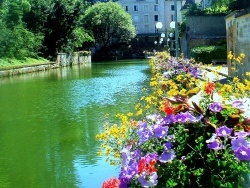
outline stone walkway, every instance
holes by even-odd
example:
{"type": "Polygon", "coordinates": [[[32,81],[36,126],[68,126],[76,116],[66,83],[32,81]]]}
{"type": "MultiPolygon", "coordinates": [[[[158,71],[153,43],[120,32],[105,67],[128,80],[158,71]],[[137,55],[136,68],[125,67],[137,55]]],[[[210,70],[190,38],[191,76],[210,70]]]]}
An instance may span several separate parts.
{"type": "Polygon", "coordinates": [[[228,67],[224,66],[215,66],[209,65],[211,66],[203,66],[202,69],[201,79],[209,81],[218,81],[224,83],[229,79],[228,74],[228,67]]]}

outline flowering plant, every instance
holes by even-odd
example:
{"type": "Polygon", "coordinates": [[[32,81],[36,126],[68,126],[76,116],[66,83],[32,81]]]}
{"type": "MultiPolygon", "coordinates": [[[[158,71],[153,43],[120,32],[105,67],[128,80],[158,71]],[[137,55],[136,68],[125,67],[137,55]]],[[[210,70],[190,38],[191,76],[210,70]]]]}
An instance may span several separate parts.
{"type": "MultiPolygon", "coordinates": [[[[105,126],[105,131],[96,137],[104,143],[105,148],[114,153],[114,157],[121,168],[119,175],[119,187],[211,187],[242,187],[245,183],[245,174],[249,172],[248,163],[250,159],[250,120],[247,113],[249,109],[250,100],[246,91],[241,98],[237,98],[237,89],[235,89],[235,94],[224,98],[219,94],[223,87],[221,84],[207,81],[198,80],[199,66],[190,64],[185,58],[174,59],[164,54],[161,54],[151,61],[151,65],[154,72],[150,85],[152,88],[152,96],[143,97],[141,103],[135,107],[136,112],[125,115],[120,115],[122,121],[120,126],[116,126],[116,134],[113,130],[113,125],[109,127],[105,126]],[[176,83],[175,92],[168,93],[172,88],[162,87],[166,82],[166,74],[157,62],[163,66],[168,68],[164,71],[171,71],[169,79],[176,78],[181,74],[192,75],[194,80],[194,86],[200,88],[191,95],[180,93],[178,79],[176,83]],[[116,136],[123,132],[122,141],[116,136]],[[180,67],[180,70],[173,68],[175,65],[180,67]],[[178,64],[172,62],[177,60],[178,64]],[[116,152],[120,150],[120,155],[116,152]]],[[[180,87],[190,92],[189,85],[185,84],[180,87]]]]}

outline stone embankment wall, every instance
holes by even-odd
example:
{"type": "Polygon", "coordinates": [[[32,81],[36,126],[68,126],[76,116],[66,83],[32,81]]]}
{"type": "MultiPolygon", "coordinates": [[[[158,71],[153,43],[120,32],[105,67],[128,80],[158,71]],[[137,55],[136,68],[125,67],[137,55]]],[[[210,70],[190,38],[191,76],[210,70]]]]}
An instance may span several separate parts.
{"type": "Polygon", "coordinates": [[[58,64],[54,63],[47,63],[38,65],[33,65],[22,67],[15,67],[10,69],[4,70],[0,70],[0,77],[9,76],[17,75],[22,74],[30,73],[34,72],[43,71],[54,68],[58,68],[59,66],[58,64]]]}
{"type": "Polygon", "coordinates": [[[250,72],[250,55],[249,51],[250,47],[250,12],[249,8],[244,10],[238,11],[233,12],[227,16],[225,18],[226,22],[227,38],[227,46],[228,54],[230,50],[231,52],[232,50],[234,56],[237,57],[242,53],[246,54],[244,59],[242,59],[242,64],[235,63],[231,60],[227,58],[227,63],[230,77],[231,76],[237,76],[242,80],[246,78],[245,72],[250,72]]]}
{"type": "Polygon", "coordinates": [[[58,53],[56,62],[50,62],[42,64],[38,64],[25,66],[21,66],[15,67],[8,69],[5,70],[5,69],[0,70],[0,77],[10,76],[23,74],[41,71],[58,68],[66,66],[69,66],[79,64],[91,64],[91,55],[87,54],[83,54],[82,52],[76,52],[71,55],[72,54],[62,53],[58,53]]]}

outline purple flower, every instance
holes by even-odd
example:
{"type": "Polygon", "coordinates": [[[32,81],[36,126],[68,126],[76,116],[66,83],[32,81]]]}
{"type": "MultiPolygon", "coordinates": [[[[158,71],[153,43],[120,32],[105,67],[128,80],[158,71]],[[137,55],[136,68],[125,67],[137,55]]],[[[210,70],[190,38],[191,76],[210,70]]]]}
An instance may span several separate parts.
{"type": "Polygon", "coordinates": [[[168,130],[168,126],[163,126],[159,124],[156,124],[154,127],[154,134],[156,138],[165,138],[163,137],[167,136],[168,130]]]}
{"type": "Polygon", "coordinates": [[[234,132],[234,135],[240,137],[245,137],[250,135],[250,133],[249,132],[241,131],[236,131],[238,132],[234,132]]]}
{"type": "Polygon", "coordinates": [[[182,156],[181,159],[181,161],[185,161],[186,160],[186,156],[182,156]]]}
{"type": "Polygon", "coordinates": [[[220,112],[222,109],[221,103],[215,102],[214,102],[210,104],[208,108],[213,112],[220,112]]]}
{"type": "Polygon", "coordinates": [[[203,117],[202,115],[197,117],[193,116],[190,112],[184,112],[186,113],[182,113],[176,114],[175,118],[175,122],[184,123],[188,123],[186,122],[193,123],[200,121],[203,117]]]}
{"type": "Polygon", "coordinates": [[[212,136],[209,140],[206,140],[206,143],[210,143],[214,142],[217,136],[214,132],[212,136]]]}
{"type": "Polygon", "coordinates": [[[173,135],[168,135],[167,138],[168,141],[171,141],[175,139],[175,136],[173,135]]]}
{"type": "Polygon", "coordinates": [[[165,124],[168,125],[172,124],[175,120],[175,116],[173,115],[168,115],[163,118],[163,122],[161,122],[165,124]]]}
{"type": "Polygon", "coordinates": [[[142,154],[141,150],[137,149],[135,149],[135,150],[131,152],[131,156],[133,159],[138,158],[142,155],[142,154]]]}
{"type": "Polygon", "coordinates": [[[245,161],[249,161],[250,159],[250,149],[248,147],[244,146],[240,146],[237,150],[234,151],[235,154],[238,159],[242,161],[244,160],[245,161]]]}
{"type": "Polygon", "coordinates": [[[133,147],[130,145],[122,149],[121,153],[122,157],[122,165],[124,165],[122,166],[127,165],[131,158],[129,157],[130,153],[130,149],[133,147]]]}
{"type": "Polygon", "coordinates": [[[152,115],[148,115],[147,114],[146,119],[150,120],[154,122],[160,119],[162,117],[158,114],[150,114],[152,115]]]}
{"type": "Polygon", "coordinates": [[[230,136],[232,132],[232,128],[228,128],[227,126],[223,126],[221,127],[216,129],[215,132],[216,130],[216,135],[219,136],[223,137],[228,136],[230,136]]]}
{"type": "Polygon", "coordinates": [[[147,163],[148,163],[153,160],[157,161],[158,159],[158,153],[156,152],[154,153],[149,153],[144,156],[145,159],[147,163]]]}
{"type": "Polygon", "coordinates": [[[130,166],[123,166],[122,165],[121,170],[119,174],[119,179],[121,182],[121,187],[126,187],[130,182],[136,174],[138,170],[138,163],[136,162],[132,162],[132,163],[128,165],[130,166]]]}
{"type": "Polygon", "coordinates": [[[160,157],[159,156],[159,161],[163,163],[165,163],[173,160],[176,156],[174,152],[175,151],[164,151],[160,157]]]}
{"type": "Polygon", "coordinates": [[[234,151],[238,149],[238,148],[243,146],[247,147],[248,145],[248,144],[245,138],[240,136],[241,137],[236,138],[238,139],[232,139],[231,142],[232,147],[231,145],[232,150],[234,150],[234,151]]]}
{"type": "Polygon", "coordinates": [[[236,100],[232,102],[232,106],[235,108],[242,109],[244,109],[244,105],[242,100],[236,100]]]}
{"type": "Polygon", "coordinates": [[[196,78],[201,75],[202,72],[201,69],[198,68],[198,66],[194,66],[194,67],[189,68],[189,72],[192,76],[196,78]]]}
{"type": "Polygon", "coordinates": [[[139,137],[139,144],[142,144],[146,142],[153,136],[153,132],[151,127],[146,125],[148,124],[146,123],[142,123],[144,124],[141,124],[137,132],[137,133],[139,137]]]}
{"type": "Polygon", "coordinates": [[[144,173],[141,173],[138,179],[142,187],[152,187],[156,186],[158,182],[157,177],[158,179],[157,173],[155,172],[150,173],[150,175],[146,175],[145,171],[144,173]]]}
{"type": "Polygon", "coordinates": [[[166,143],[163,144],[165,151],[166,151],[170,150],[172,147],[172,143],[170,142],[166,143]]]}
{"type": "Polygon", "coordinates": [[[212,141],[212,142],[208,144],[208,148],[210,149],[217,150],[223,149],[223,146],[220,144],[222,143],[220,143],[216,140],[212,141]]]}

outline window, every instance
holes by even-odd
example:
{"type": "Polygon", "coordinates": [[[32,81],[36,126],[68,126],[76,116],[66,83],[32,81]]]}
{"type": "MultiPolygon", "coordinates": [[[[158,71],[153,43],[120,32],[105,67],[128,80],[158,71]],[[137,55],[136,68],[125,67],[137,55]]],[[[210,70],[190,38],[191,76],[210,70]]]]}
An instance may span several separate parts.
{"type": "Polygon", "coordinates": [[[171,15],[171,19],[170,17],[171,21],[174,21],[174,15],[171,15]]]}
{"type": "Polygon", "coordinates": [[[144,15],[144,22],[148,22],[148,15],[144,15]]]}
{"type": "Polygon", "coordinates": [[[147,12],[148,12],[148,5],[144,5],[144,11],[147,12]]]}
{"type": "Polygon", "coordinates": [[[139,16],[138,15],[134,15],[134,22],[139,22],[139,16]]]}
{"type": "Polygon", "coordinates": [[[158,15],[154,15],[154,21],[158,21],[158,15]]]}
{"type": "Polygon", "coordinates": [[[125,11],[128,11],[128,6],[125,6],[125,11]]]}
{"type": "Polygon", "coordinates": [[[158,11],[158,5],[154,5],[154,11],[158,11]]]}
{"type": "Polygon", "coordinates": [[[138,5],[134,5],[134,11],[138,11],[138,5]]]}
{"type": "Polygon", "coordinates": [[[171,5],[171,11],[174,11],[175,9],[174,5],[171,5]]]}

